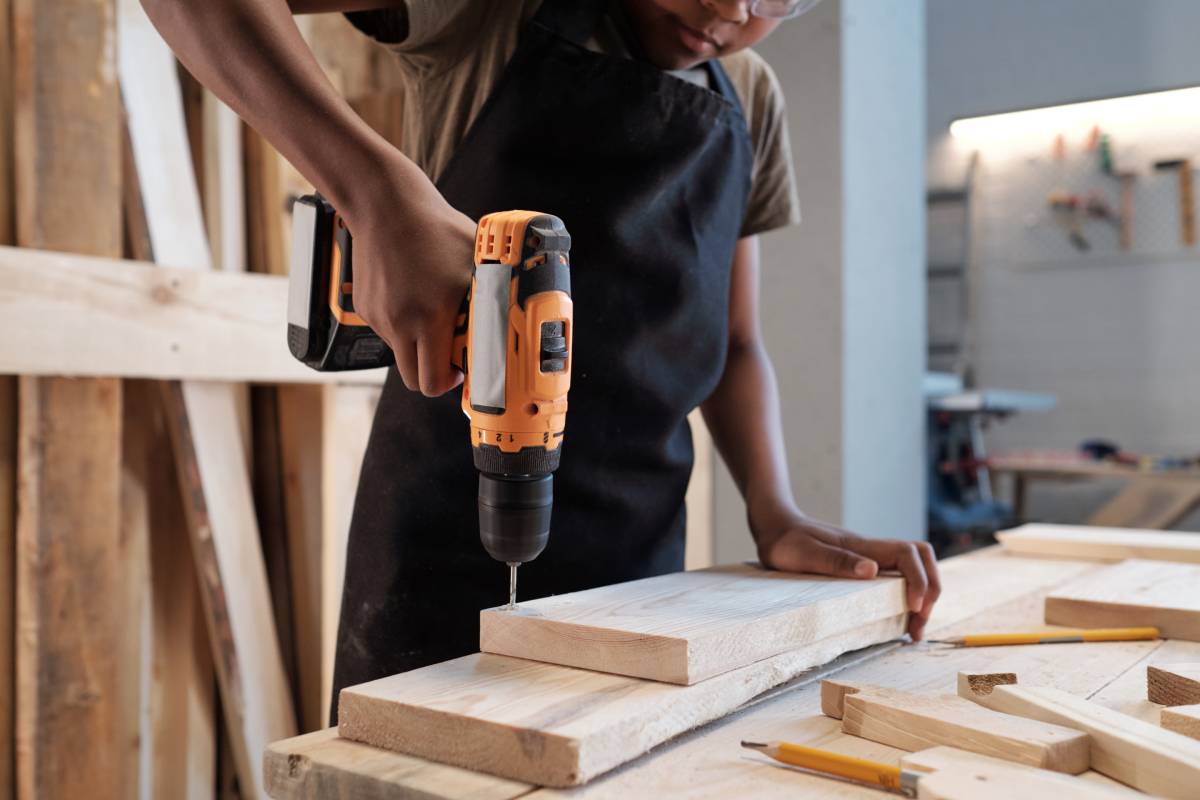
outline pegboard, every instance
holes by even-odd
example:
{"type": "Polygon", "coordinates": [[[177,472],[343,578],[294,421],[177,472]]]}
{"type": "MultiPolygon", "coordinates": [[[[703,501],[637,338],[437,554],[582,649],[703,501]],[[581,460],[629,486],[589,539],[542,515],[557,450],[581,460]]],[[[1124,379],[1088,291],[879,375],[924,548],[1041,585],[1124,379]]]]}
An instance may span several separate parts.
{"type": "MultiPolygon", "coordinates": [[[[1156,171],[1154,162],[1200,153],[1200,131],[1143,133],[1131,143],[1123,144],[1117,134],[1110,134],[1110,152],[1115,173],[1132,172],[1128,248],[1122,247],[1119,222],[1122,206],[1122,179],[1101,170],[1101,148],[1092,130],[1066,135],[1047,135],[1040,141],[1033,139],[1020,146],[980,147],[980,170],[976,196],[976,230],[986,251],[1001,255],[1010,266],[1028,268],[1114,266],[1173,261],[1200,261],[1200,247],[1185,245],[1182,234],[1180,178],[1177,170],[1156,171]],[[1055,194],[1084,202],[1095,197],[1111,216],[1103,218],[1050,207],[1049,198],[1055,194]],[[1082,236],[1086,249],[1073,243],[1072,227],[1082,236]]],[[[1190,178],[1194,197],[1199,189],[1196,174],[1200,159],[1194,156],[1190,178]]]]}

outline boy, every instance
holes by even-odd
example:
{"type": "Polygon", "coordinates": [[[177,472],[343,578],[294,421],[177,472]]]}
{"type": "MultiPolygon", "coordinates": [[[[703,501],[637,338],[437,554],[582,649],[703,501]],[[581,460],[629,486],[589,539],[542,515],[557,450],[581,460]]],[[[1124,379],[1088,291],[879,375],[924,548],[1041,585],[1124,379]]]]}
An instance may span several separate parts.
{"type": "Polygon", "coordinates": [[[760,558],[767,567],[861,578],[895,567],[907,577],[912,636],[919,639],[940,587],[928,544],[863,538],[805,516],[793,501],[786,467],[775,379],[758,331],[758,234],[798,220],[781,93],[767,65],[747,49],[813,0],[290,0],[143,0],[151,17],[188,69],[270,140],[343,214],[355,237],[356,308],[394,350],[398,369],[389,374],[365,458],[349,542],[334,686],[339,688],[476,651],[479,611],[504,596],[508,571],[488,557],[478,542],[474,469],[463,443],[465,423],[451,390],[462,378],[449,365],[453,319],[469,282],[475,219],[495,209],[530,208],[556,214],[571,231],[575,335],[566,452],[556,476],[551,540],[545,552],[521,573],[522,596],[537,597],[679,570],[683,562],[684,494],[693,461],[687,413],[699,406],[742,493],[760,558]],[[395,51],[406,79],[403,155],[365,126],[329,85],[296,29],[291,12],[344,11],[355,25],[395,51]]]}

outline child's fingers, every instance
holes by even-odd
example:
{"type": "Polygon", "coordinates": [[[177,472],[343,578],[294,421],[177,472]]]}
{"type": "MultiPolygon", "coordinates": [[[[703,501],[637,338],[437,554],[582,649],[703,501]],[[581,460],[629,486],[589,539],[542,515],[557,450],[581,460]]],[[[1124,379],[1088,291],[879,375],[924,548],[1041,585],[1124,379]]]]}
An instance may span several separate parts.
{"type": "Polygon", "coordinates": [[[878,564],[872,560],[861,555],[839,547],[833,546],[809,537],[796,538],[792,546],[783,548],[777,559],[776,567],[787,570],[814,572],[838,577],[864,579],[874,577],[878,572],[878,564]]]}
{"type": "Polygon", "coordinates": [[[405,339],[397,339],[389,342],[394,354],[396,365],[405,387],[411,391],[417,391],[420,387],[420,379],[416,346],[413,341],[405,339]]]}
{"type": "Polygon", "coordinates": [[[462,378],[462,373],[452,366],[451,361],[452,336],[450,327],[446,327],[444,331],[427,331],[416,342],[418,377],[420,392],[429,397],[440,396],[458,385],[462,378]]]}

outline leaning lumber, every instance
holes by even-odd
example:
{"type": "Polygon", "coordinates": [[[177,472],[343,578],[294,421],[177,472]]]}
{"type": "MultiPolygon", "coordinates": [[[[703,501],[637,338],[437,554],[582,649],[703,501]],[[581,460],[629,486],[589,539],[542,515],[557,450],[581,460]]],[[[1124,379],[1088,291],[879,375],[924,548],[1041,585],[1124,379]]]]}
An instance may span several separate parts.
{"type": "Polygon", "coordinates": [[[896,637],[904,630],[905,614],[869,624],[689,686],[682,686],[489,654],[475,654],[342,690],[339,701],[339,735],[368,744],[535,784],[560,787],[577,785],[638,756],[671,737],[729,713],[753,697],[843,653],[896,637]]]}
{"type": "Polygon", "coordinates": [[[1141,798],[1143,794],[1117,786],[1106,786],[1087,780],[1010,762],[947,746],[938,746],[901,757],[901,768],[924,775],[917,781],[918,800],[1009,800],[1014,797],[1023,800],[1115,800],[1141,798]]]}
{"type": "Polygon", "coordinates": [[[1176,706],[1200,704],[1200,663],[1155,664],[1147,667],[1147,697],[1151,702],[1168,706],[1176,706]]]}
{"type": "Polygon", "coordinates": [[[909,751],[915,751],[942,745],[950,745],[969,751],[1039,768],[1072,774],[1084,772],[1089,766],[1089,742],[1087,734],[1065,727],[990,710],[966,699],[951,695],[925,695],[866,684],[855,684],[826,679],[821,684],[822,712],[829,716],[841,719],[843,732],[909,751]]]}
{"type": "Polygon", "coordinates": [[[480,650],[485,652],[687,685],[867,623],[905,613],[904,580],[894,577],[863,581],[779,572],[744,564],[670,574],[525,602],[517,610],[491,609],[480,613],[480,650]]]}
{"type": "MultiPolygon", "coordinates": [[[[162,383],[164,412],[171,435],[193,553],[201,581],[201,595],[241,792],[248,797],[265,798],[261,759],[269,742],[295,735],[296,724],[272,612],[233,387],[226,383],[188,381],[162,383]]],[[[150,23],[137,0],[118,0],[118,68],[150,246],[156,261],[173,266],[211,267],[195,178],[191,167],[175,60],[150,23]]]]}
{"type": "Polygon", "coordinates": [[[1200,742],[1193,741],[1149,723],[1120,713],[1057,689],[1016,685],[1016,676],[1011,673],[958,674],[958,694],[991,709],[1075,728],[1091,735],[1091,768],[1141,791],[1169,798],[1193,798],[1200,781],[1200,742]]]}
{"type": "Polygon", "coordinates": [[[1164,638],[1200,641],[1200,565],[1132,559],[1090,573],[1050,593],[1045,599],[1045,621],[1050,624],[1090,628],[1156,626],[1164,638]]]}
{"type": "Polygon", "coordinates": [[[1119,560],[1134,558],[1181,562],[1200,563],[1200,533],[1195,533],[1045,524],[1027,524],[1014,529],[998,533],[997,538],[1008,552],[1017,555],[1051,556],[1074,559],[1119,560]]]}
{"type": "Polygon", "coordinates": [[[381,383],[385,370],[325,374],[305,367],[289,353],[285,335],[287,280],[282,277],[199,270],[184,264],[166,268],[142,261],[86,257],[57,252],[0,247],[0,297],[11,311],[6,329],[6,346],[0,350],[0,372],[36,375],[106,376],[283,383],[381,383]]]}
{"type": "MultiPolygon", "coordinates": [[[[12,741],[15,753],[16,794],[21,797],[69,797],[110,798],[138,796],[137,765],[127,756],[132,715],[123,678],[139,668],[125,661],[129,649],[119,646],[131,595],[140,588],[125,578],[128,553],[123,546],[120,507],[122,388],[120,381],[22,377],[19,382],[17,519],[15,537],[14,581],[0,590],[15,588],[15,719],[0,737],[12,741]]],[[[11,12],[11,48],[0,46],[0,78],[11,80],[12,107],[0,109],[0,126],[12,125],[15,145],[15,188],[0,184],[0,228],[6,229],[15,205],[18,245],[116,257],[121,252],[120,109],[114,66],[112,0],[64,0],[52,3],[20,0],[0,4],[0,12],[11,12]]],[[[11,350],[12,326],[6,324],[4,350],[11,350]]],[[[53,340],[55,331],[39,325],[44,341],[53,340]]],[[[4,304],[6,313],[20,306],[18,298],[4,304]]]]}
{"type": "Polygon", "coordinates": [[[266,789],[271,797],[289,800],[328,800],[332,798],[348,800],[435,800],[451,797],[479,800],[512,800],[530,793],[535,787],[522,783],[396,753],[339,737],[335,728],[328,728],[271,744],[267,750],[264,766],[266,789]]]}
{"type": "Polygon", "coordinates": [[[1160,724],[1164,729],[1179,733],[1194,739],[1200,740],[1200,704],[1181,706],[1165,708],[1161,710],[1160,724]]]}

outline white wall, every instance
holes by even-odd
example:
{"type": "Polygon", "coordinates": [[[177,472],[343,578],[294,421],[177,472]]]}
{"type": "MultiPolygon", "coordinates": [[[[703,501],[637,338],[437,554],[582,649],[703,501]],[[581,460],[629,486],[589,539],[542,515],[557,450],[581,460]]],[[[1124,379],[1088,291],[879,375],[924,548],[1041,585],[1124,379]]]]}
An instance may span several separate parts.
{"type": "MultiPolygon", "coordinates": [[[[919,537],[924,532],[923,421],[919,386],[924,354],[923,53],[924,3],[920,1],[826,0],[810,14],[782,26],[758,49],[774,68],[788,97],[789,125],[804,218],[802,225],[764,236],[762,316],[767,341],[779,378],[792,483],[798,500],[806,512],[876,535],[919,537]]],[[[755,557],[740,496],[722,465],[718,470],[715,497],[716,562],[755,557]]]]}
{"type": "MultiPolygon", "coordinates": [[[[1074,447],[1086,437],[1105,436],[1135,450],[1175,453],[1200,450],[1200,343],[1195,321],[1200,310],[1200,263],[1194,255],[1150,259],[1119,255],[1092,263],[1083,257],[1038,269],[1017,263],[1014,216],[1032,213],[1035,203],[1004,205],[1003,196],[1013,194],[1011,171],[1021,167],[984,150],[976,281],[978,373],[982,385],[1055,392],[1061,405],[1051,414],[1019,417],[997,428],[991,438],[993,448],[1074,447]]],[[[955,117],[1200,84],[1200,50],[1194,39],[1200,28],[1200,3],[1190,0],[928,0],[928,116],[929,174],[931,183],[956,179],[962,162],[947,134],[947,124],[955,117]]],[[[1156,184],[1169,179],[1147,173],[1139,182],[1142,221],[1151,213],[1147,192],[1171,191],[1156,184]]],[[[1175,138],[1176,147],[1200,154],[1200,130],[1159,131],[1175,138]]],[[[1176,230],[1168,210],[1159,210],[1160,224],[1176,230]]]]}

